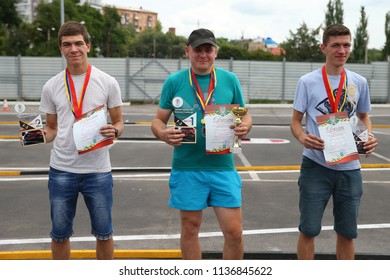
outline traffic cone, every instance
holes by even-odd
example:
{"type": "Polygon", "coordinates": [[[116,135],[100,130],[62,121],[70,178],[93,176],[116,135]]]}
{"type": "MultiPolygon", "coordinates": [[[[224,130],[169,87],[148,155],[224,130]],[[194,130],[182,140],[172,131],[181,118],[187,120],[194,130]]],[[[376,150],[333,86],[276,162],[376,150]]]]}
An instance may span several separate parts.
{"type": "Polygon", "coordinates": [[[3,106],[3,111],[9,111],[8,102],[8,100],[6,99],[4,99],[3,106]]]}

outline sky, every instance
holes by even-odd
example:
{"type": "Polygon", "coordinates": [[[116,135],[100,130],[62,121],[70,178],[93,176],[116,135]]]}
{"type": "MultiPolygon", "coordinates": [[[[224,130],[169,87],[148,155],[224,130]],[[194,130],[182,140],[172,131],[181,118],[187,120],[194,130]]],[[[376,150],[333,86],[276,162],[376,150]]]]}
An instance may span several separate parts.
{"type": "MultiPolygon", "coordinates": [[[[164,34],[171,27],[176,28],[176,35],[188,37],[192,30],[199,28],[206,28],[212,30],[217,38],[222,37],[233,40],[242,38],[246,39],[265,38],[269,37],[278,43],[285,41],[290,37],[290,31],[296,33],[298,29],[304,22],[310,30],[318,27],[324,23],[328,0],[241,0],[217,0],[209,1],[187,0],[101,0],[102,4],[113,5],[126,8],[141,8],[158,13],[158,19],[161,23],[164,34]]],[[[344,13],[344,23],[351,31],[354,37],[361,18],[360,10],[363,5],[368,19],[369,48],[382,49],[385,43],[385,21],[386,13],[390,11],[390,5],[388,0],[342,0],[344,13]]]]}

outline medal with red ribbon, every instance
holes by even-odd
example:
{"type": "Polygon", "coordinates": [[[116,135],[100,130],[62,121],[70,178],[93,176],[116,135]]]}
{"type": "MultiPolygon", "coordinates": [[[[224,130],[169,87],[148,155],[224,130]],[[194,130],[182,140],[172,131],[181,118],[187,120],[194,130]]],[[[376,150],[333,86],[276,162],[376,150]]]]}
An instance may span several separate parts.
{"type": "MultiPolygon", "coordinates": [[[[347,80],[344,67],[342,70],[341,76],[336,95],[336,97],[333,95],[333,91],[329,81],[327,72],[326,71],[326,67],[327,66],[323,65],[322,70],[322,74],[323,80],[331,107],[333,113],[339,112],[340,108],[342,108],[342,106],[341,105],[339,109],[339,103],[341,98],[343,86],[346,90],[347,84],[347,80]]],[[[344,99],[344,103],[346,99],[346,94],[345,92],[344,99]]]]}
{"type": "Polygon", "coordinates": [[[74,83],[68,68],[66,68],[66,70],[64,74],[64,82],[67,96],[69,101],[71,105],[72,111],[76,119],[80,119],[83,115],[82,111],[82,107],[83,101],[88,84],[90,79],[91,69],[91,65],[88,65],[88,67],[85,78],[84,79],[83,87],[81,92],[79,98],[77,98],[77,93],[75,89],[74,83]]]}
{"type": "MultiPolygon", "coordinates": [[[[214,66],[210,74],[210,81],[208,90],[208,94],[206,99],[205,101],[204,96],[197,81],[196,76],[191,67],[189,70],[189,79],[191,87],[193,88],[197,98],[198,102],[202,109],[203,113],[204,114],[206,106],[210,104],[211,102],[214,90],[217,85],[217,81],[216,74],[214,66]]],[[[204,124],[204,119],[202,119],[200,123],[204,124]]]]}

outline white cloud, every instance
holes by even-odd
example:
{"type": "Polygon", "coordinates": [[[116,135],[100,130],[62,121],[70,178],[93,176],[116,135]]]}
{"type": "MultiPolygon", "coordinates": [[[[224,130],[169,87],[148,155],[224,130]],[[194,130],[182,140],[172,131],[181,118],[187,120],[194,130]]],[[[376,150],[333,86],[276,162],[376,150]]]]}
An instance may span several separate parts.
{"type": "MultiPolygon", "coordinates": [[[[163,1],[153,0],[138,0],[134,1],[124,0],[102,0],[103,3],[126,7],[138,8],[142,6],[144,10],[150,10],[158,13],[158,17],[163,27],[163,31],[167,31],[171,27],[176,27],[176,35],[188,36],[192,30],[202,26],[213,30],[216,36],[232,39],[239,39],[243,34],[245,38],[270,37],[279,42],[286,39],[290,35],[290,30],[295,33],[304,21],[309,28],[313,29],[323,24],[329,0],[271,0],[267,1],[253,0],[215,0],[211,1],[179,0],[167,0],[163,1]]],[[[360,7],[364,5],[368,21],[368,30],[370,38],[369,48],[383,48],[385,41],[384,25],[386,13],[390,11],[388,0],[343,0],[343,4],[345,25],[350,28],[354,36],[360,19],[360,7]]]]}

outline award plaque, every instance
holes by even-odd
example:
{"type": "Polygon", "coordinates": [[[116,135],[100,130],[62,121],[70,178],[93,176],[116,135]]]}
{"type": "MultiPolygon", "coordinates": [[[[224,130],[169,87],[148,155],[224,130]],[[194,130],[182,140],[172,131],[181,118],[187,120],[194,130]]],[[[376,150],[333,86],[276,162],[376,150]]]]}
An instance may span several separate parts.
{"type": "Polygon", "coordinates": [[[25,130],[20,132],[20,140],[23,147],[33,145],[46,143],[46,140],[45,135],[43,129],[32,129],[28,130],[25,130]]]}
{"type": "Polygon", "coordinates": [[[367,128],[361,120],[356,116],[352,116],[350,119],[350,123],[355,141],[356,146],[358,151],[358,154],[362,155],[366,154],[366,150],[363,149],[364,142],[368,140],[368,130],[367,128]]]}
{"type": "Polygon", "coordinates": [[[33,110],[32,108],[28,107],[22,102],[16,102],[14,109],[17,113],[21,130],[19,134],[20,141],[23,147],[33,145],[46,143],[46,140],[43,128],[43,124],[41,115],[33,110]],[[27,107],[31,113],[26,112],[27,107]]]}
{"type": "Polygon", "coordinates": [[[175,129],[179,129],[185,136],[183,137],[182,144],[188,143],[189,144],[195,144],[196,142],[196,129],[195,127],[185,126],[176,126],[175,129]]]}
{"type": "Polygon", "coordinates": [[[180,129],[185,136],[183,137],[182,144],[195,144],[197,141],[197,115],[193,108],[183,99],[180,97],[175,97],[172,101],[172,105],[174,109],[174,121],[176,129],[180,129]]]}

